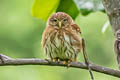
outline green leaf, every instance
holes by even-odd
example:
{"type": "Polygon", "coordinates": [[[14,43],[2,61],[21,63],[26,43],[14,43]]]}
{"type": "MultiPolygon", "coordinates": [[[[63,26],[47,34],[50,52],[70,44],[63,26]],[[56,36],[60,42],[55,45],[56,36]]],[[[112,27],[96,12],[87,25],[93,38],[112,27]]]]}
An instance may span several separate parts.
{"type": "Polygon", "coordinates": [[[68,14],[74,19],[76,18],[76,17],[79,13],[79,11],[76,5],[73,0],[61,0],[59,5],[57,9],[57,12],[64,12],[68,14]]]}
{"type": "Polygon", "coordinates": [[[46,21],[51,14],[56,11],[57,6],[58,8],[59,2],[61,0],[35,0],[32,8],[32,15],[35,17],[42,19],[44,21],[46,21]]]}

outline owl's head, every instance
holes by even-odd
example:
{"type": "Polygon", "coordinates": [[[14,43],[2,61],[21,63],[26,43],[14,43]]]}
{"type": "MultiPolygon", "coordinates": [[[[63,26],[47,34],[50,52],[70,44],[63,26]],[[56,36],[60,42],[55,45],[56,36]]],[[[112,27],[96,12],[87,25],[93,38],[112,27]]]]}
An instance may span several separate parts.
{"type": "Polygon", "coordinates": [[[61,28],[69,27],[69,24],[70,26],[72,22],[72,18],[67,14],[63,12],[58,12],[56,13],[49,17],[51,18],[48,19],[48,23],[47,24],[54,27],[61,28]]]}

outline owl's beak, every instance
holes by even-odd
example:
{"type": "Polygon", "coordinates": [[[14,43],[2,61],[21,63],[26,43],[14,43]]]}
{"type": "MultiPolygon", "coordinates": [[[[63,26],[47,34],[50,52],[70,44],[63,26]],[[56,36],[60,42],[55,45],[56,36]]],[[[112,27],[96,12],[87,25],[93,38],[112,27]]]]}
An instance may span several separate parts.
{"type": "Polygon", "coordinates": [[[63,27],[60,25],[62,24],[60,20],[59,23],[59,28],[63,27]]]}

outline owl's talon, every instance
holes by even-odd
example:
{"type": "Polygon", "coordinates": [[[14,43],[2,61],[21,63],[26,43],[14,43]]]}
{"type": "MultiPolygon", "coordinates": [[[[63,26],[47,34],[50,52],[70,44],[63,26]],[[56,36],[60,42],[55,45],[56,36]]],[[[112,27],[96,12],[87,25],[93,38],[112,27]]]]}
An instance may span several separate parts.
{"type": "Polygon", "coordinates": [[[66,64],[66,61],[63,61],[63,64],[66,64]]]}
{"type": "Polygon", "coordinates": [[[60,59],[58,57],[57,61],[60,62],[60,59]]]}
{"type": "Polygon", "coordinates": [[[51,60],[53,61],[51,62],[56,62],[58,60],[55,58],[51,60]]]}
{"type": "Polygon", "coordinates": [[[69,68],[71,64],[71,60],[68,60],[67,63],[67,68],[69,68]]]}

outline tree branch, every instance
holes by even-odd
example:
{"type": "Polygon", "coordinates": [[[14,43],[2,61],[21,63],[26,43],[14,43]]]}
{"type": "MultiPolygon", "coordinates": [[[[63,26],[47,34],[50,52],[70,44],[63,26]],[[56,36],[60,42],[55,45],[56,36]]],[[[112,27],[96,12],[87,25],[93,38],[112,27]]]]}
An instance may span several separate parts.
{"type": "MultiPolygon", "coordinates": [[[[29,59],[14,59],[9,57],[2,54],[0,54],[0,66],[11,66],[26,65],[41,65],[56,66],[68,66],[64,64],[62,64],[62,60],[60,63],[54,62],[49,61],[51,60],[37,59],[33,58],[29,59]]],[[[120,79],[120,71],[108,68],[104,67],[94,64],[90,63],[90,66],[92,70],[98,72],[103,73],[109,75],[111,75],[115,77],[119,77],[120,79]]],[[[77,62],[71,62],[71,63],[70,67],[82,69],[88,69],[85,63],[77,62]]]]}

